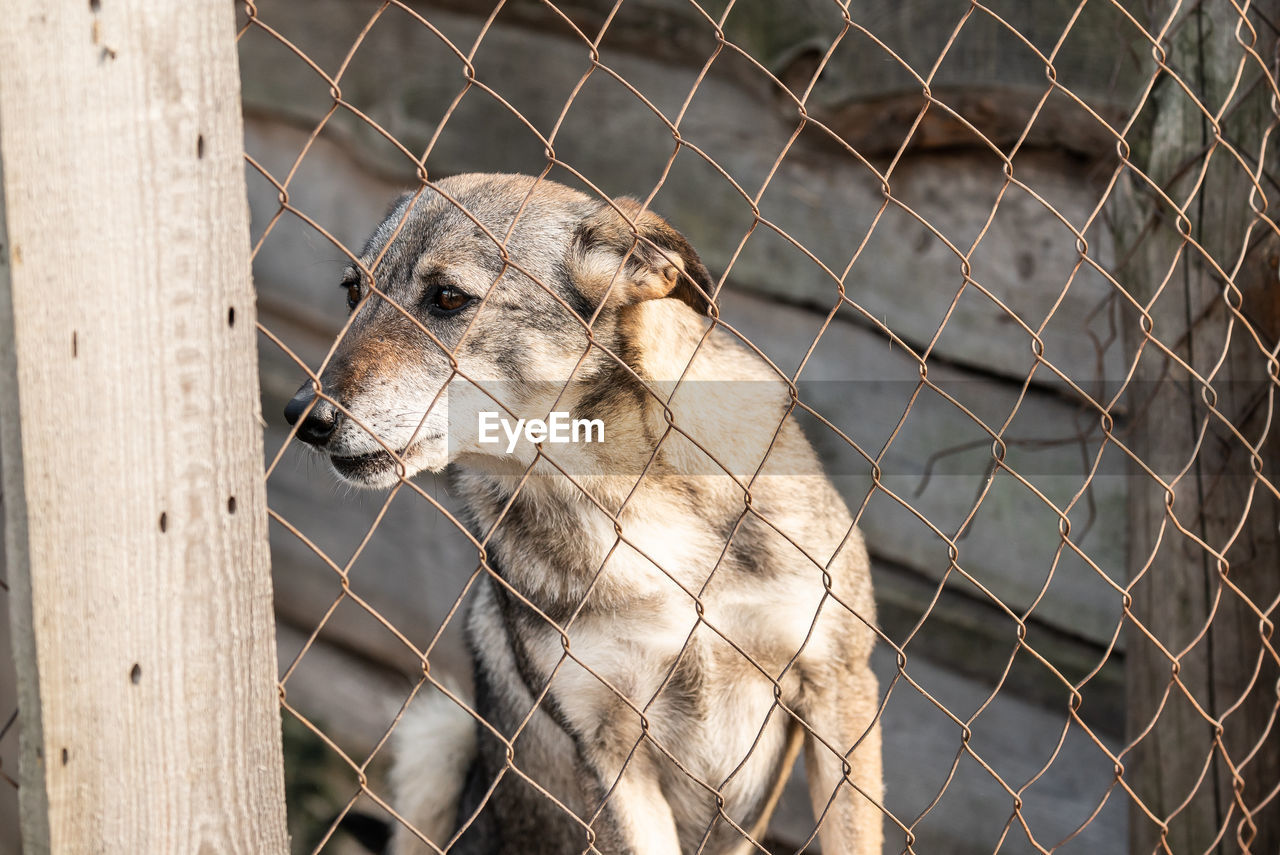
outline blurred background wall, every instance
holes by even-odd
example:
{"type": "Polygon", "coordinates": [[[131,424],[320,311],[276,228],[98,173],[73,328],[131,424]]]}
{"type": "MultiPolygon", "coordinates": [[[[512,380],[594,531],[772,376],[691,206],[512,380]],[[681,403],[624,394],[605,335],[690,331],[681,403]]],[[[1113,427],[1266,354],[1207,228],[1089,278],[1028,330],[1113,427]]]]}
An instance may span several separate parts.
{"type": "MultiPolygon", "coordinates": [[[[1121,598],[1106,579],[1125,579],[1125,481],[1119,467],[1085,478],[1098,438],[1061,377],[1038,369],[1024,321],[1045,341],[1045,356],[1079,387],[1097,390],[1124,374],[1114,292],[1081,258],[1071,222],[1103,268],[1115,262],[1101,194],[1115,164],[1114,141],[1095,118],[1120,119],[1135,96],[1123,82],[1150,78],[1150,62],[1115,4],[1009,0],[986,4],[1023,36],[956,0],[870,0],[853,4],[849,31],[837,4],[818,0],[739,0],[725,18],[723,47],[711,22],[686,0],[560,1],[561,16],[537,0],[509,0],[494,17],[493,1],[407,2],[440,36],[402,9],[367,0],[262,0],[256,13],[297,49],[252,26],[240,41],[247,154],[286,187],[290,210],[281,214],[281,188],[248,167],[261,323],[308,365],[318,365],[346,314],[338,279],[345,255],[315,227],[357,250],[396,193],[417,183],[405,149],[426,159],[432,178],[465,171],[542,172],[546,147],[524,122],[552,140],[556,156],[605,193],[645,197],[661,182],[651,205],[688,236],[717,278],[729,269],[720,314],[786,371],[794,371],[829,318],[801,378],[807,401],[873,456],[883,453],[881,481],[949,537],[963,529],[954,566],[945,543],[915,514],[871,489],[872,467],[828,429],[809,432],[863,527],[872,551],[882,629],[907,652],[911,678],[962,720],[974,715],[970,745],[1010,783],[1045,774],[1023,794],[1023,813],[1041,841],[1066,838],[1099,809],[1113,776],[1108,758],[1066,722],[1070,689],[1054,671],[1017,650],[1016,624],[986,591],[1025,618],[1030,644],[1069,681],[1089,677],[1080,715],[1115,743],[1124,730],[1121,598]],[[990,440],[961,407],[928,390],[912,403],[919,369],[886,332],[928,358],[930,378],[973,414],[997,426],[1019,405],[1007,432],[1008,462],[1070,515],[1072,539],[1089,559],[1059,548],[1058,517],[1024,485],[1000,475],[989,484],[990,440]],[[805,105],[832,133],[799,124],[796,104],[833,40],[845,32],[805,105]],[[299,53],[340,81],[342,98],[394,136],[395,144],[349,109],[332,110],[331,86],[299,53]],[[1088,105],[1051,93],[1037,52],[1054,53],[1057,78],[1088,105]],[[868,164],[891,172],[892,192],[930,224],[889,203],[868,164]],[[483,31],[472,60],[478,85],[465,86],[464,65],[440,35],[468,53],[483,31]],[[592,67],[588,43],[608,20],[599,59],[623,80],[592,67]],[[922,111],[923,87],[902,63],[930,79],[929,92],[951,108],[922,111]],[[959,256],[981,237],[969,274],[988,294],[966,287],[959,256]],[[750,202],[771,175],[757,209],[778,231],[756,224],[750,202]],[[1006,183],[1004,159],[991,146],[1009,153],[1021,187],[1006,183]],[[656,110],[679,122],[682,151],[656,110]]],[[[452,524],[420,497],[404,490],[393,499],[345,491],[311,457],[288,447],[269,481],[271,507],[299,530],[273,524],[272,542],[281,671],[287,673],[286,756],[294,849],[308,853],[357,788],[353,767],[373,752],[420,671],[418,662],[391,626],[419,648],[432,644],[433,672],[469,681],[458,617],[446,620],[476,567],[475,552],[452,524]],[[338,573],[298,533],[341,567],[349,567],[349,592],[338,573]]],[[[884,712],[887,807],[906,821],[928,811],[914,830],[917,852],[965,854],[1028,849],[1007,791],[961,750],[961,725],[900,679],[884,712]]],[[[287,437],[281,410],[304,376],[284,348],[261,338],[261,375],[269,461],[287,437]]],[[[1063,851],[1122,852],[1125,806],[1113,798],[1063,851]]],[[[792,786],[774,827],[774,839],[793,848],[809,834],[804,788],[792,786]]],[[[11,798],[0,799],[0,853],[18,851],[11,798]]],[[[423,476],[420,487],[456,512],[443,477],[423,476]]],[[[16,731],[0,738],[0,771],[13,771],[16,731]]],[[[9,655],[0,655],[0,698],[12,697],[9,655]]],[[[888,686],[897,664],[883,645],[876,666],[888,686]]],[[[385,749],[369,767],[370,781],[384,793],[385,749]]],[[[323,851],[360,851],[341,833],[323,851]]],[[[581,179],[557,166],[548,177],[581,187],[581,179]]],[[[725,0],[701,3],[715,17],[725,0]]]]}
{"type": "MultiPolygon", "coordinates": [[[[1061,547],[1057,517],[1021,483],[998,476],[959,540],[958,566],[1027,621],[1030,643],[1069,680],[1090,677],[1080,713],[1098,731],[1117,741],[1123,732],[1123,649],[1114,650],[1122,599],[1103,577],[1125,579],[1125,479],[1104,467],[1081,493],[1096,438],[1060,377],[1034,367],[1031,337],[1012,315],[1041,330],[1046,358],[1090,391],[1124,374],[1112,288],[1081,260],[1067,221],[1086,234],[1089,255],[1105,266],[1113,262],[1109,226],[1096,209],[1114,164],[1114,141],[1078,102],[1048,90],[1043,60],[990,15],[968,19],[932,76],[931,92],[953,109],[922,112],[922,86],[892,55],[927,76],[970,5],[924,0],[856,2],[849,15],[881,43],[856,28],[845,34],[805,104],[834,134],[803,127],[784,85],[800,96],[844,22],[834,2],[741,0],[724,21],[725,37],[752,57],[717,44],[714,26],[684,0],[626,0],[600,42],[600,68],[573,94],[592,62],[581,32],[594,39],[614,4],[589,0],[557,4],[569,21],[535,0],[511,0],[488,22],[493,3],[458,0],[408,4],[465,53],[484,32],[472,60],[478,84],[464,93],[463,63],[443,41],[401,8],[390,8],[362,35],[380,4],[361,0],[275,0],[259,4],[259,17],[330,75],[345,63],[340,94],[417,156],[430,147],[431,177],[469,171],[542,172],[546,148],[511,108],[553,143],[556,156],[607,194],[645,196],[661,181],[676,143],[655,110],[680,119],[680,136],[721,168],[685,148],[676,157],[651,205],[688,236],[717,278],[731,265],[720,314],[785,370],[794,372],[829,314],[835,314],[802,374],[805,399],[873,456],[885,448],[881,480],[941,530],[954,536],[987,483],[991,442],[964,410],[927,390],[899,427],[919,374],[885,329],[928,358],[930,377],[974,414],[998,426],[1021,400],[1008,434],[1008,461],[1070,515],[1073,539],[1094,564],[1061,547]],[[879,181],[860,158],[891,174],[892,191],[934,227],[887,203],[879,181]],[[774,168],[758,212],[805,248],[754,222],[749,202],[774,168]],[[970,274],[991,296],[965,286],[959,258],[981,236],[970,274]],[[1005,183],[1003,159],[975,131],[1008,153],[1022,188],[1005,183]],[[855,307],[840,303],[835,281],[858,253],[843,285],[855,307]]],[[[867,502],[872,468],[829,430],[810,430],[869,539],[883,631],[907,650],[911,677],[962,719],[980,710],[970,743],[1007,780],[1022,783],[1051,765],[1023,799],[1039,840],[1066,838],[1099,807],[1111,777],[1111,762],[1074,728],[1059,752],[1070,692],[1060,677],[1016,648],[1016,624],[986,593],[951,568],[945,543],[915,515],[878,493],[867,502]]],[[[279,182],[289,173],[288,203],[356,251],[396,193],[417,181],[406,153],[350,110],[340,109],[314,132],[333,104],[328,83],[294,52],[256,26],[241,41],[247,152],[279,182]]],[[[905,820],[925,812],[953,770],[956,778],[916,828],[917,852],[992,852],[1012,813],[1012,796],[961,751],[961,728],[921,694],[903,683],[885,710],[888,807],[905,820]]],[[[375,614],[344,598],[287,681],[289,702],[358,762],[375,746],[418,673],[417,660],[375,614]]],[[[419,646],[434,638],[476,565],[474,550],[428,502],[403,490],[349,571],[352,591],[419,646]]],[[[317,365],[346,314],[337,278],[345,256],[313,226],[279,207],[280,190],[252,167],[248,172],[256,239],[268,230],[255,263],[261,321],[308,364],[317,365]]],[[[1116,83],[1149,75],[1115,7],[1090,3],[1059,46],[1076,2],[988,4],[1054,63],[1060,81],[1112,121],[1135,96],[1116,83]]],[[[350,494],[296,448],[289,448],[270,481],[270,505],[341,566],[355,553],[382,507],[382,497],[350,494]]],[[[282,670],[342,591],[339,576],[292,532],[272,527],[282,670]]],[[[307,852],[313,825],[351,797],[354,779],[347,764],[297,721],[289,722],[296,845],[307,852]]],[[[269,455],[287,434],[280,412],[303,375],[283,349],[264,338],[260,353],[269,455]]],[[[1124,807],[1114,798],[1065,851],[1120,852],[1124,844],[1124,807]]],[[[456,618],[446,625],[432,655],[434,672],[469,679],[456,618]]],[[[794,844],[807,836],[804,793],[794,787],[775,827],[776,839],[794,844]]],[[[424,477],[421,487],[455,510],[442,478],[424,477]]],[[[896,672],[892,654],[882,651],[877,664],[886,684],[896,672]]],[[[558,166],[549,176],[579,187],[583,181],[558,166]]]]}

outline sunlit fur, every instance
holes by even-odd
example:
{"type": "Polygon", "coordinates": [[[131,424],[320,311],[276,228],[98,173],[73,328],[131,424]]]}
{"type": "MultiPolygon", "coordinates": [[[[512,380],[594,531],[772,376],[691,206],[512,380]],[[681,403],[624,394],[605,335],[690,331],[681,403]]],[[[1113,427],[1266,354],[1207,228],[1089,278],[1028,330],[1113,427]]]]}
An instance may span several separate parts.
{"type": "MultiPolygon", "coordinates": [[[[398,201],[361,255],[387,299],[366,295],[322,382],[346,413],[324,450],[336,460],[363,460],[338,472],[363,486],[386,487],[403,475],[449,466],[491,570],[471,596],[466,631],[475,660],[475,711],[507,739],[518,731],[509,770],[506,744],[450,702],[431,699],[396,740],[396,809],[439,846],[469,824],[450,852],[477,855],[587,852],[590,823],[598,852],[656,855],[753,852],[738,829],[752,829],[780,772],[789,728],[803,727],[811,795],[824,853],[879,854],[882,816],[877,684],[868,667],[875,618],[865,546],[799,426],[788,416],[789,391],[773,369],[706,314],[715,283],[683,236],[632,199],[610,205],[559,185],[522,176],[466,175],[398,201]],[[497,404],[512,417],[545,418],[553,408],[605,421],[605,442],[536,448],[477,443],[474,411],[497,404]],[[437,318],[423,307],[424,288],[441,275],[482,299],[453,318],[437,318]],[[474,748],[449,736],[474,731],[474,748]]],[[[392,844],[395,855],[432,851],[402,828],[392,844]]]]}

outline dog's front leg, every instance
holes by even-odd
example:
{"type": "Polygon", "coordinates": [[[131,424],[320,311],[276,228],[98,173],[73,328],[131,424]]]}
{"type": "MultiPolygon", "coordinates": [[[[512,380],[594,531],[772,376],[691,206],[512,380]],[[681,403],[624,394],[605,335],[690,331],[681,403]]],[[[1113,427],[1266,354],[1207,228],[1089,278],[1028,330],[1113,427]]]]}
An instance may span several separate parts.
{"type": "Polygon", "coordinates": [[[595,803],[604,805],[590,824],[597,838],[593,850],[601,855],[678,855],[681,851],[673,813],[661,789],[658,775],[648,755],[648,746],[642,743],[635,752],[621,755],[600,747],[583,751],[580,766],[584,779],[592,782],[595,793],[595,803]]]}
{"type": "Polygon", "coordinates": [[[864,665],[858,672],[835,677],[802,712],[811,732],[806,732],[805,759],[810,795],[816,820],[820,821],[819,837],[824,855],[880,855],[883,843],[882,815],[883,789],[879,722],[867,731],[876,713],[878,697],[877,681],[869,667],[864,665]],[[849,779],[854,787],[844,780],[845,757],[850,767],[849,779]],[[856,742],[858,747],[851,753],[847,753],[856,742]]]}

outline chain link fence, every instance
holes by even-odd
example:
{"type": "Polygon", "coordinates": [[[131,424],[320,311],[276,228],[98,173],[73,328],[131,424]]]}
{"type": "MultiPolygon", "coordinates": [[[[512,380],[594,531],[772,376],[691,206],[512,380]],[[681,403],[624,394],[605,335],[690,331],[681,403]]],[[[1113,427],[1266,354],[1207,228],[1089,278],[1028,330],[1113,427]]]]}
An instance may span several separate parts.
{"type": "MultiPolygon", "coordinates": [[[[317,382],[347,335],[338,283],[397,187],[429,197],[443,174],[502,169],[569,184],[604,202],[629,194],[682,230],[709,263],[711,326],[765,358],[789,393],[785,419],[801,422],[870,546],[879,622],[827,592],[823,603],[874,629],[886,790],[882,800],[846,776],[841,791],[874,804],[890,851],[1274,852],[1280,843],[1280,662],[1272,634],[1279,593],[1273,408],[1280,377],[1273,134],[1278,122],[1276,7],[1232,2],[850,3],[816,0],[427,3],[332,0],[318,5],[245,2],[240,31],[264,382],[291,825],[297,851],[346,852],[379,821],[407,825],[387,786],[390,743],[415,697],[442,691],[508,750],[504,775],[524,778],[517,737],[474,713],[460,624],[480,588],[498,586],[564,639],[562,664],[575,661],[637,717],[647,710],[574,655],[572,615],[550,617],[496,570],[487,547],[513,505],[478,530],[438,478],[403,479],[379,497],[337,496],[277,415],[300,378],[317,382]]],[[[719,806],[711,823],[733,828],[745,851],[814,851],[828,812],[792,781],[769,828],[753,828],[725,810],[724,780],[703,780],[648,734],[642,738],[719,806]]],[[[750,472],[742,481],[742,516],[792,535],[753,506],[750,472]]],[[[815,727],[779,698],[769,712],[816,738],[815,727]]],[[[600,813],[574,816],[589,852],[600,813]]],[[[449,851],[451,841],[412,830],[425,851],[449,851]]],[[[775,688],[782,679],[721,633],[775,688]]],[[[621,511],[609,511],[619,543],[631,545],[621,511]]],[[[583,320],[588,350],[609,352],[583,320]]],[[[665,443],[693,433],[673,419],[665,443]]],[[[688,605],[712,632],[696,590],[688,605]]],[[[572,473],[560,473],[604,509],[572,473]]],[[[737,525],[716,546],[729,551],[737,525]]]]}

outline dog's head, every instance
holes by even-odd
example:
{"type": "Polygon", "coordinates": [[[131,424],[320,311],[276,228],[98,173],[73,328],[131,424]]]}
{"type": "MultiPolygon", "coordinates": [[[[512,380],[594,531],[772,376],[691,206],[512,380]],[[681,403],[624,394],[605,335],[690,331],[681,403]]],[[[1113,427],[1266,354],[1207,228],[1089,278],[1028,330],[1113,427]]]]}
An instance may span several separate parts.
{"type": "Polygon", "coordinates": [[[547,180],[505,175],[460,175],[399,199],[341,280],[354,316],[320,379],[320,394],[308,379],[284,411],[299,438],[324,452],[339,476],[360,486],[381,487],[396,483],[401,474],[394,458],[403,460],[405,477],[424,470],[438,471],[462,454],[483,452],[465,432],[450,431],[449,400],[454,399],[456,429],[461,387],[490,390],[470,397],[517,416],[546,416],[540,390],[563,388],[572,379],[590,377],[594,367],[627,349],[626,308],[646,300],[675,299],[706,315],[714,283],[689,243],[665,221],[630,198],[607,203],[547,180]]]}

